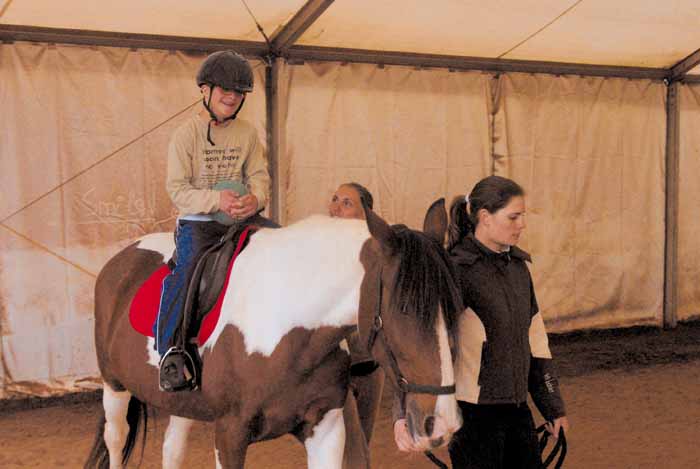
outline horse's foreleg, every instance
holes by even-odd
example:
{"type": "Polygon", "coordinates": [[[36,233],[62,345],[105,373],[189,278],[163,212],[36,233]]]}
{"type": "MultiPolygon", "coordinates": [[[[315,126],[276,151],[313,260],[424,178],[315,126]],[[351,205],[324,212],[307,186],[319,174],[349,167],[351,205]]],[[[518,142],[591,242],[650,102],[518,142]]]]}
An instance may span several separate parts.
{"type": "Polygon", "coordinates": [[[312,433],[304,442],[307,453],[307,461],[309,469],[342,469],[343,455],[346,435],[343,414],[343,409],[337,408],[328,411],[317,425],[313,427],[312,433]]]}
{"type": "Polygon", "coordinates": [[[103,405],[105,417],[104,439],[109,455],[109,465],[110,469],[120,469],[122,466],[123,452],[129,431],[129,425],[127,421],[127,415],[131,394],[127,391],[118,392],[111,389],[105,382],[103,392],[103,405]]]}
{"type": "Polygon", "coordinates": [[[162,451],[163,468],[168,469],[178,469],[183,467],[186,447],[187,443],[187,439],[194,421],[186,418],[175,416],[171,416],[165,435],[162,451]]]}
{"type": "Polygon", "coordinates": [[[221,418],[216,421],[215,438],[215,447],[216,469],[243,469],[248,445],[248,427],[238,419],[228,418],[221,418]]]}
{"type": "Polygon", "coordinates": [[[346,435],[343,460],[343,469],[369,469],[369,450],[359,415],[358,406],[356,400],[352,391],[348,391],[348,393],[343,410],[343,416],[346,435]]]}

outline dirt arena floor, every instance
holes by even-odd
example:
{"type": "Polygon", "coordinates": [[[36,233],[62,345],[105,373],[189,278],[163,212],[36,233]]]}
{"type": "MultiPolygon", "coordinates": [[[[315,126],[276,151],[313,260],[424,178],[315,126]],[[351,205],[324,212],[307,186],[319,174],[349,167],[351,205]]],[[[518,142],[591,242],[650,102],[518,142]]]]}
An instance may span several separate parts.
{"type": "MultiPolygon", "coordinates": [[[[569,453],[564,468],[661,468],[665,469],[700,468],[700,323],[682,325],[671,331],[643,328],[620,331],[595,332],[551,337],[552,348],[560,371],[562,388],[572,426],[569,436],[569,453]]],[[[81,468],[92,442],[101,406],[95,395],[48,401],[0,402],[0,468],[81,468]]],[[[421,455],[404,455],[395,449],[391,435],[390,398],[387,392],[371,446],[372,467],[378,469],[411,468],[435,468],[421,455]]],[[[290,437],[251,446],[245,468],[295,469],[305,467],[305,454],[302,446],[290,437]]],[[[192,433],[186,468],[214,467],[213,433],[210,425],[197,424],[192,433]]],[[[147,447],[140,467],[147,469],[160,467],[160,445],[167,420],[157,415],[150,418],[147,447]]],[[[137,449],[131,467],[137,467],[140,453],[137,449]]],[[[440,450],[437,454],[446,460],[446,453],[440,450]]]]}

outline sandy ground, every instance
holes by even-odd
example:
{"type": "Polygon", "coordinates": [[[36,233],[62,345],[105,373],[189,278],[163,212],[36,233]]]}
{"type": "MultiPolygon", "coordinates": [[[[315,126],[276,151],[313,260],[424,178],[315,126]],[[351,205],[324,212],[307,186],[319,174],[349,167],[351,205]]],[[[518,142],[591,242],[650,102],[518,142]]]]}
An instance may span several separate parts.
{"type": "MultiPolygon", "coordinates": [[[[561,355],[562,388],[572,426],[569,438],[569,452],[565,468],[700,468],[700,361],[696,356],[700,351],[700,326],[671,336],[658,330],[641,334],[601,335],[592,338],[576,336],[553,340],[553,350],[561,355]]],[[[0,468],[80,468],[91,446],[100,412],[100,403],[92,401],[25,410],[0,408],[0,468]]],[[[392,440],[390,414],[390,396],[386,395],[371,447],[373,468],[435,468],[421,455],[404,455],[396,450],[392,440]]],[[[254,445],[249,449],[246,468],[288,469],[305,467],[305,454],[302,446],[290,436],[254,445]]],[[[214,467],[212,428],[205,424],[197,424],[191,436],[186,468],[214,467]]],[[[148,441],[141,468],[160,468],[160,447],[166,422],[162,415],[149,420],[148,441]]],[[[137,448],[131,467],[136,467],[141,453],[137,448]]],[[[437,454],[446,458],[445,451],[437,454]]]]}

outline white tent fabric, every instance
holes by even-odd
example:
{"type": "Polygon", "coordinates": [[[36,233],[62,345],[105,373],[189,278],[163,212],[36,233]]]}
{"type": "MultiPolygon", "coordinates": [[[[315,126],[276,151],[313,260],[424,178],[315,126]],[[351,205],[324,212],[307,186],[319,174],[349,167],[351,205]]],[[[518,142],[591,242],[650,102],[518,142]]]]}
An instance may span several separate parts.
{"type": "Polygon", "coordinates": [[[680,123],[681,141],[680,145],[679,208],[678,239],[678,301],[679,307],[678,314],[679,320],[697,318],[700,314],[700,207],[700,185],[698,179],[700,172],[700,85],[683,85],[680,89],[680,123]]]}
{"type": "Polygon", "coordinates": [[[641,80],[565,77],[514,73],[501,76],[496,134],[502,137],[495,142],[496,173],[520,181],[528,192],[528,227],[523,245],[534,255],[533,275],[543,313],[552,331],[640,324],[657,324],[661,317],[663,298],[664,188],[665,88],[662,83],[641,80]]]}
{"type": "Polygon", "coordinates": [[[632,0],[526,0],[483,2],[478,0],[426,2],[421,0],[353,0],[335,2],[299,40],[299,44],[354,48],[515,59],[654,67],[669,67],[692,53],[700,42],[700,4],[692,0],[678,0],[670,2],[655,2],[632,0]],[[560,19],[522,45],[518,44],[561,15],[560,19]]]}
{"type": "MultiPolygon", "coordinates": [[[[297,44],[483,57],[651,67],[669,67],[695,51],[700,44],[700,4],[695,0],[671,0],[663,2],[631,0],[502,0],[487,3],[477,0],[440,0],[427,2],[422,0],[335,0],[299,40],[297,44]]],[[[0,6],[6,8],[0,19],[3,24],[164,35],[264,41],[243,2],[227,0],[173,1],[166,0],[102,2],[97,13],[93,2],[86,0],[5,0],[0,6]]],[[[306,1],[302,0],[245,0],[268,37],[284,25],[306,1]]]]}
{"type": "MultiPolygon", "coordinates": [[[[131,0],[116,2],[100,2],[98,13],[94,2],[84,0],[27,0],[17,1],[7,0],[8,8],[0,19],[4,24],[25,25],[71,29],[210,38],[220,38],[263,41],[261,36],[243,3],[239,1],[223,0],[174,1],[170,0],[131,0]]],[[[247,2],[264,30],[270,34],[280,25],[284,24],[304,4],[306,0],[248,0],[247,2]]]]}
{"type": "Polygon", "coordinates": [[[358,64],[317,63],[289,67],[290,93],[286,132],[285,160],[290,167],[285,208],[287,221],[294,221],[313,212],[322,212],[338,184],[354,181],[365,185],[375,196],[377,210],[390,221],[420,227],[427,208],[435,199],[461,193],[491,171],[488,113],[488,75],[476,72],[452,74],[446,70],[417,70],[405,67],[385,67],[358,64]]]}

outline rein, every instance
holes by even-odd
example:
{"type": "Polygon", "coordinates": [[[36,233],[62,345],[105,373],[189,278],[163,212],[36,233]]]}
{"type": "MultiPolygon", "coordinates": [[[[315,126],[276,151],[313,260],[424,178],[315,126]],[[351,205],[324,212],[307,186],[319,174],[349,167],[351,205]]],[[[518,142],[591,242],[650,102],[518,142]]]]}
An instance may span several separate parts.
{"type": "MultiPolygon", "coordinates": [[[[567,453],[567,442],[563,428],[560,428],[559,435],[552,450],[543,462],[543,467],[546,468],[552,463],[558,453],[559,455],[553,469],[560,469],[562,466],[567,453]]],[[[546,430],[545,425],[544,424],[536,429],[536,434],[543,433],[539,440],[539,448],[541,453],[543,453],[547,444],[550,435],[546,430]]]]}
{"type": "MultiPolygon", "coordinates": [[[[399,397],[402,414],[405,415],[406,411],[406,397],[408,393],[420,394],[439,395],[453,394],[457,391],[455,384],[447,386],[437,386],[418,384],[409,382],[401,372],[396,358],[386,337],[383,326],[382,313],[383,288],[382,275],[382,269],[380,268],[378,276],[377,295],[377,304],[373,321],[373,326],[368,337],[367,350],[372,354],[372,350],[378,339],[384,350],[389,360],[389,364],[395,379],[396,385],[399,392],[399,397]]],[[[441,469],[448,469],[448,466],[445,464],[430,451],[425,451],[425,456],[438,467],[441,469]]]]}

